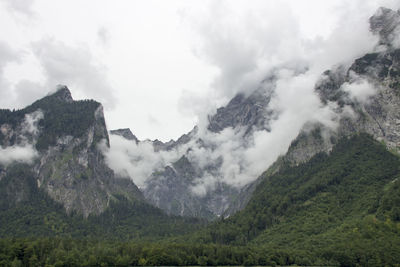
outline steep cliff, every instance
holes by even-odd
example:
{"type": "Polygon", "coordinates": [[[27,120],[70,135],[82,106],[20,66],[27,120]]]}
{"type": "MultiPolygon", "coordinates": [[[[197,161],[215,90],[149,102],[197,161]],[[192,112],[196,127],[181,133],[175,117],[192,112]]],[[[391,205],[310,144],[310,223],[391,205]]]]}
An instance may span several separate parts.
{"type": "Polygon", "coordinates": [[[300,133],[291,144],[286,154],[278,159],[269,169],[254,182],[242,188],[238,196],[223,215],[227,217],[244,208],[250,199],[254,191],[261,182],[277,172],[285,164],[295,166],[309,161],[312,157],[321,152],[329,153],[335,145],[339,139],[359,133],[367,133],[386,145],[388,149],[396,153],[400,150],[400,47],[396,40],[400,39],[400,12],[381,7],[370,19],[370,26],[371,32],[379,36],[379,43],[375,50],[355,60],[348,68],[341,66],[324,72],[315,87],[315,91],[324,105],[332,107],[337,115],[337,125],[334,129],[319,123],[306,123],[300,133]]]}
{"type": "MultiPolygon", "coordinates": [[[[1,110],[0,115],[0,127],[1,131],[0,138],[2,149],[32,149],[33,155],[28,163],[31,164],[37,187],[44,190],[51,198],[62,204],[68,213],[75,212],[82,214],[86,217],[91,214],[99,214],[105,210],[115,194],[122,195],[129,199],[142,199],[142,195],[138,189],[129,179],[117,178],[114,173],[105,163],[103,155],[98,146],[103,141],[107,147],[109,145],[108,136],[101,104],[92,100],[74,101],[68,88],[61,85],[56,92],[41,99],[26,108],[17,111],[1,110]]],[[[2,164],[2,176],[6,175],[13,165],[2,164]]]]}
{"type": "Polygon", "coordinates": [[[370,19],[370,27],[372,32],[379,35],[379,47],[374,51],[359,58],[347,69],[341,67],[325,72],[315,89],[324,104],[336,105],[336,111],[340,119],[336,129],[330,129],[320,125],[307,125],[314,130],[303,131],[293,143],[285,159],[295,164],[306,161],[317,153],[322,151],[326,152],[330,150],[338,138],[351,135],[358,132],[365,132],[371,135],[377,140],[385,143],[389,149],[396,151],[400,149],[400,49],[395,40],[400,38],[400,13],[386,8],[381,8],[370,19]]]}
{"type": "MultiPolygon", "coordinates": [[[[170,214],[211,219],[221,216],[237,196],[239,188],[224,181],[224,175],[222,168],[226,156],[218,152],[221,148],[214,140],[223,130],[235,131],[239,143],[244,146],[251,142],[252,133],[258,130],[269,131],[269,122],[272,118],[273,112],[267,109],[273,92],[272,88],[266,90],[263,86],[249,95],[239,94],[235,97],[224,107],[219,108],[215,114],[209,117],[207,132],[212,136],[202,136],[205,134],[200,132],[197,126],[188,133],[183,135],[176,141],[172,140],[166,143],[157,140],[144,142],[150,142],[154,149],[154,153],[171,153],[178,158],[166,166],[154,169],[153,173],[146,178],[145,186],[141,188],[146,200],[170,214]],[[196,154],[203,151],[217,158],[213,160],[208,160],[204,163],[200,163],[196,154]],[[209,185],[204,185],[207,189],[196,190],[200,183],[201,188],[210,176],[216,181],[209,185]]],[[[110,131],[110,134],[122,136],[127,140],[131,140],[120,133],[122,130],[110,131]]],[[[138,160],[132,157],[132,161],[138,160]]]]}

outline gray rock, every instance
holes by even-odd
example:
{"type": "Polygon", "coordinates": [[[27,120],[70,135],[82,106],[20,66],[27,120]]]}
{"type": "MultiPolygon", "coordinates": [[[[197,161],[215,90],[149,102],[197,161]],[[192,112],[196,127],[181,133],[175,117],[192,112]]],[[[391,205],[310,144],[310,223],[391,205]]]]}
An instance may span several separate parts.
{"type": "Polygon", "coordinates": [[[370,28],[373,33],[379,35],[380,39],[380,44],[385,45],[392,46],[392,42],[393,42],[396,37],[397,39],[400,32],[400,27],[399,29],[400,21],[400,10],[396,11],[384,7],[380,7],[377,11],[369,20],[370,24],[370,28]]]}
{"type": "Polygon", "coordinates": [[[255,129],[264,130],[270,130],[268,124],[273,112],[267,110],[266,108],[270,102],[272,91],[267,93],[264,88],[260,88],[247,97],[242,92],[237,95],[224,107],[219,108],[214,116],[209,117],[209,122],[208,129],[212,132],[219,132],[226,128],[230,127],[234,128],[239,127],[246,127],[245,133],[248,134],[255,129]]]}
{"type": "Polygon", "coordinates": [[[128,140],[134,141],[137,145],[140,142],[138,138],[133,134],[129,128],[124,128],[122,129],[112,130],[111,129],[110,134],[115,135],[121,136],[128,140]]]}
{"type": "MultiPolygon", "coordinates": [[[[68,213],[76,212],[86,217],[92,214],[99,214],[105,210],[115,195],[122,195],[131,200],[143,200],[142,194],[129,178],[116,177],[114,173],[106,164],[102,153],[99,148],[100,142],[105,142],[105,146],[109,146],[108,135],[105,124],[102,105],[98,104],[87,131],[82,136],[58,135],[56,142],[45,149],[38,152],[38,157],[32,164],[37,186],[47,192],[51,198],[63,205],[68,213]]],[[[35,143],[37,136],[31,132],[27,138],[23,123],[13,126],[0,122],[0,128],[4,137],[1,145],[5,147],[12,145],[18,145],[24,142],[35,143]]],[[[46,97],[46,101],[60,100],[69,103],[73,103],[68,87],[61,87],[52,95],[46,97]]],[[[1,169],[1,177],[7,172],[7,166],[1,169]]],[[[46,112],[41,120],[46,120],[46,112]]],[[[39,129],[40,132],[47,129],[39,129]]]]}

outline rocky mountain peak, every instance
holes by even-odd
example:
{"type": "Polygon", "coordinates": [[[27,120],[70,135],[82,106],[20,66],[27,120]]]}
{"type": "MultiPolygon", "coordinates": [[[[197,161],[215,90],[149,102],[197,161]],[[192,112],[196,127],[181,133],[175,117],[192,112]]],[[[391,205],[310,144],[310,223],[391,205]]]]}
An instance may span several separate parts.
{"type": "Polygon", "coordinates": [[[68,87],[64,85],[57,85],[57,87],[56,92],[50,95],[53,98],[55,98],[62,101],[70,103],[74,101],[72,97],[71,93],[68,87]]]}
{"type": "Polygon", "coordinates": [[[110,134],[115,135],[117,135],[123,137],[128,140],[135,141],[137,145],[139,143],[139,139],[133,134],[129,128],[124,128],[120,129],[112,130],[111,129],[110,134]]]}
{"type": "Polygon", "coordinates": [[[270,101],[272,91],[268,93],[262,87],[248,96],[242,93],[237,94],[226,106],[218,109],[215,115],[209,117],[209,121],[208,130],[212,132],[219,132],[229,127],[235,128],[238,127],[245,127],[247,135],[253,128],[260,129],[264,129],[268,130],[268,124],[271,114],[266,109],[270,101]]]}
{"type": "Polygon", "coordinates": [[[375,34],[378,34],[380,38],[380,45],[387,45],[391,46],[400,32],[400,10],[396,11],[384,7],[380,7],[373,16],[369,19],[371,31],[375,34]]]}

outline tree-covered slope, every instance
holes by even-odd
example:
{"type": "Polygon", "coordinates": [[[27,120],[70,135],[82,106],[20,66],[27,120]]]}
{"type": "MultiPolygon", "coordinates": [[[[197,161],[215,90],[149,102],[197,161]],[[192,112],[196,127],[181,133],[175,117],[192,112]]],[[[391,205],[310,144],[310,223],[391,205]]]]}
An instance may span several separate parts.
{"type": "MultiPolygon", "coordinates": [[[[34,184],[54,200],[63,205],[68,214],[76,212],[86,217],[92,214],[98,215],[104,211],[112,201],[116,201],[114,195],[121,195],[132,201],[143,199],[142,193],[130,179],[116,176],[106,163],[101,148],[109,146],[108,135],[101,103],[91,100],[74,101],[69,90],[66,86],[59,86],[56,92],[36,101],[32,104],[23,109],[11,111],[7,110],[0,110],[0,147],[11,151],[18,149],[25,151],[28,147],[32,155],[29,162],[34,184]]],[[[0,164],[0,179],[9,172],[13,172],[14,167],[3,160],[0,164]]]]}
{"type": "MultiPolygon", "coordinates": [[[[67,216],[59,211],[57,205],[47,203],[46,198],[39,200],[40,192],[33,192],[29,201],[21,201],[20,210],[12,209],[10,225],[9,232],[20,228],[24,237],[24,227],[36,227],[35,232],[50,236],[67,237],[79,237],[79,239],[60,238],[44,239],[2,239],[3,253],[0,249],[0,261],[25,263],[35,261],[42,263],[79,265],[108,264],[118,264],[122,266],[141,265],[242,265],[310,265],[375,266],[394,265],[400,263],[400,183],[399,158],[387,150],[385,146],[364,133],[339,141],[329,155],[317,154],[309,162],[296,166],[283,166],[276,174],[266,175],[255,191],[252,198],[246,208],[227,219],[223,219],[193,234],[177,237],[178,234],[195,230],[200,226],[176,217],[166,217],[156,209],[142,203],[131,203],[121,198],[100,216],[90,216],[86,221],[78,216],[67,216]],[[39,204],[53,207],[53,212],[41,213],[39,204]],[[160,243],[145,243],[137,241],[160,239],[160,243]],[[35,219],[27,220],[33,214],[35,219]],[[91,238],[82,240],[83,236],[91,238]]],[[[17,183],[11,188],[19,188],[17,183]]],[[[2,236],[9,236],[3,231],[2,236]]]]}
{"type": "Polygon", "coordinates": [[[84,218],[79,214],[74,213],[67,215],[64,207],[53,200],[41,189],[37,187],[33,174],[28,165],[16,163],[4,178],[0,180],[0,237],[64,237],[121,240],[156,240],[174,235],[184,234],[201,226],[201,221],[167,216],[160,210],[140,200],[135,201],[129,200],[121,195],[113,195],[114,199],[106,210],[100,215],[94,215],[84,218]]]}
{"type": "Polygon", "coordinates": [[[283,167],[278,173],[266,177],[258,186],[245,209],[227,219],[220,221],[198,234],[194,239],[201,242],[222,244],[263,246],[272,250],[277,249],[291,251],[293,255],[303,255],[300,260],[286,263],[310,264],[321,263],[361,264],[377,262],[392,264],[400,261],[400,183],[399,158],[388,151],[385,146],[363,133],[349,138],[344,138],[335,146],[330,154],[317,154],[309,162],[293,167],[283,167]]]}

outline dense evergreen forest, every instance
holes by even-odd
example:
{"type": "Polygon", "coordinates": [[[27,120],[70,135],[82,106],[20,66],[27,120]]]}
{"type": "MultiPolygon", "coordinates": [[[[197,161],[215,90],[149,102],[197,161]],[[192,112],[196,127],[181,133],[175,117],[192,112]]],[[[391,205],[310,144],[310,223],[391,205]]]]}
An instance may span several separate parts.
{"type": "Polygon", "coordinates": [[[329,155],[319,154],[306,163],[294,167],[284,166],[277,174],[265,176],[246,208],[229,218],[220,220],[206,226],[199,220],[168,217],[156,209],[142,202],[131,202],[121,197],[103,214],[85,219],[76,214],[66,215],[62,207],[54,202],[29,181],[29,169],[21,165],[0,182],[1,194],[0,209],[1,217],[0,265],[69,266],[118,265],[123,266],[150,265],[312,265],[373,266],[395,265],[400,263],[400,184],[399,157],[387,150],[385,146],[363,133],[340,141],[329,155]],[[18,196],[24,200],[13,204],[14,194],[23,186],[28,187],[21,191],[29,193],[18,196]],[[27,177],[25,181],[11,177],[27,177]]]}

